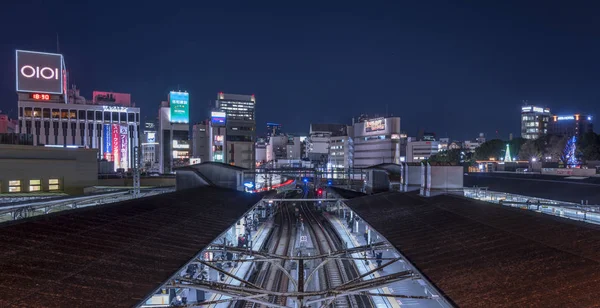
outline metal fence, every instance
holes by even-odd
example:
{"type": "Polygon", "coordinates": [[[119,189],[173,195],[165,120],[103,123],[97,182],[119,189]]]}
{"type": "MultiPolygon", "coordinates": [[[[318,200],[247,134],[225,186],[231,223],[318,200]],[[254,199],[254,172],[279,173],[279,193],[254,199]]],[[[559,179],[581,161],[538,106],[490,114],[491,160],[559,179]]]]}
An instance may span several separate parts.
{"type": "Polygon", "coordinates": [[[463,192],[465,197],[516,208],[524,209],[538,212],[550,215],[582,221],[596,224],[600,224],[600,205],[592,205],[572,203],[520,195],[493,191],[489,191],[484,187],[477,187],[473,188],[464,188],[463,192]]]}

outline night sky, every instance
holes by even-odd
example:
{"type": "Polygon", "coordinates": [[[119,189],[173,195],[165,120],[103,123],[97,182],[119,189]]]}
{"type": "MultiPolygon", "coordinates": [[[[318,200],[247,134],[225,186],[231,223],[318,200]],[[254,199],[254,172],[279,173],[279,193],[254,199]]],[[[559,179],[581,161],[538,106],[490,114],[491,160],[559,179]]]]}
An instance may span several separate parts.
{"type": "Polygon", "coordinates": [[[56,33],[70,74],[70,83],[78,86],[89,100],[93,89],[130,93],[146,120],[156,119],[159,102],[166,99],[168,91],[178,88],[190,92],[191,122],[206,119],[218,92],[256,95],[258,132],[263,133],[266,121],[281,122],[286,133],[308,132],[310,122],[349,123],[361,113],[400,116],[402,129],[413,137],[419,128],[456,139],[474,139],[480,131],[490,137],[508,138],[509,133],[520,135],[519,112],[523,100],[551,107],[554,113],[582,112],[597,115],[600,108],[600,5],[589,2],[591,6],[577,6],[569,2],[496,1],[493,6],[486,1],[473,1],[469,4],[435,4],[431,1],[360,2],[371,6],[354,6],[352,1],[273,1],[265,2],[195,1],[187,3],[176,1],[91,1],[87,4],[76,1],[6,1],[0,13],[0,64],[3,70],[0,86],[0,110],[15,117],[16,109],[14,49],[56,52],[56,33]]]}

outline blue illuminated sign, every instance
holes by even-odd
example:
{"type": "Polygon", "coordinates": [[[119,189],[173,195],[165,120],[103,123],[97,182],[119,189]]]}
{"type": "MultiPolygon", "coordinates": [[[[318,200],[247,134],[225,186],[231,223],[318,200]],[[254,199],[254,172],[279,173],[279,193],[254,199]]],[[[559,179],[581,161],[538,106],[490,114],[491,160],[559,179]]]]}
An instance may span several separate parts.
{"type": "Polygon", "coordinates": [[[175,123],[189,123],[189,93],[185,92],[176,92],[172,91],[169,95],[170,111],[170,122],[175,123]]]}
{"type": "Polygon", "coordinates": [[[111,125],[109,124],[104,124],[103,129],[103,157],[108,160],[109,160],[111,154],[112,156],[112,134],[111,125]]]}
{"type": "Polygon", "coordinates": [[[213,125],[225,125],[226,121],[226,113],[224,112],[211,112],[211,121],[213,125]]]}

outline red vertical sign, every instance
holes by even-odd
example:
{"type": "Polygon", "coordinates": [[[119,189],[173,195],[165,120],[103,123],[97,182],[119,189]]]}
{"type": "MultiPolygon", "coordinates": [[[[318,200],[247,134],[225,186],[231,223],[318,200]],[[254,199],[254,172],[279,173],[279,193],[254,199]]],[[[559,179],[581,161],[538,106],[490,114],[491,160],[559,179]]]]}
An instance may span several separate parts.
{"type": "Polygon", "coordinates": [[[118,124],[112,124],[112,144],[113,156],[113,160],[115,163],[115,168],[120,168],[120,128],[118,124]]]}

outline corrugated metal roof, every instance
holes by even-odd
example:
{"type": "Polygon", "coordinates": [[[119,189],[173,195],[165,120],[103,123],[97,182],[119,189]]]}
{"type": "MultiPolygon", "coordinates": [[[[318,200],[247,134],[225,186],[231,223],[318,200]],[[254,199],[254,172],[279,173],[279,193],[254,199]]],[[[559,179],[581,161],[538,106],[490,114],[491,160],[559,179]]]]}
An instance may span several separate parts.
{"type": "Polygon", "coordinates": [[[0,306],[65,307],[131,307],[146,297],[236,221],[253,205],[260,200],[261,196],[213,187],[203,187],[107,205],[35,217],[0,228],[0,306]]]}
{"type": "Polygon", "coordinates": [[[389,241],[454,303],[461,307],[598,307],[597,286],[600,281],[600,226],[569,220],[547,215],[495,205],[448,195],[429,198],[424,198],[408,193],[384,193],[344,201],[361,217],[389,241]]]}

